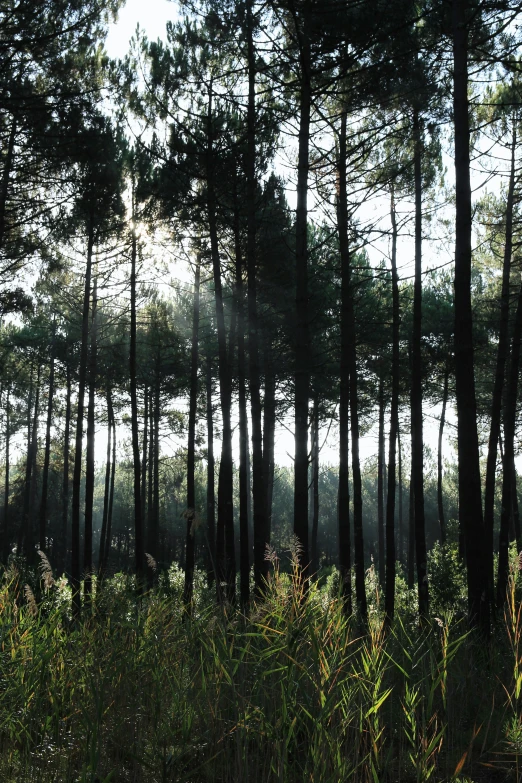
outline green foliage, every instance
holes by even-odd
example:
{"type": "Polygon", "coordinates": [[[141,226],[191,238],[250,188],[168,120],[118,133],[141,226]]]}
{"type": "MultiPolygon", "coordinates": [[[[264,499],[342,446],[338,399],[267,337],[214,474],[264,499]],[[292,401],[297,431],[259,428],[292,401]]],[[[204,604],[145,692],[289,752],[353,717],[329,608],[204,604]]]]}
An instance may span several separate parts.
{"type": "MultiPolygon", "coordinates": [[[[506,633],[500,632],[490,655],[490,671],[481,667],[482,643],[451,620],[420,628],[397,620],[388,633],[376,608],[364,633],[345,613],[335,593],[336,571],[332,571],[323,587],[314,582],[307,595],[293,546],[288,573],[280,571],[275,555],[265,600],[254,605],[248,618],[231,608],[216,608],[202,571],[195,574],[196,613],[189,619],[182,612],[183,573],[176,565],[164,574],[156,591],[137,598],[133,580],[121,574],[107,580],[95,594],[94,611],[79,624],[71,621],[61,579],[53,586],[39,604],[25,592],[16,566],[5,572],[0,591],[0,680],[2,684],[2,721],[0,727],[0,779],[20,783],[90,781],[231,781],[235,780],[331,783],[349,779],[372,782],[384,780],[422,781],[473,780],[476,763],[498,759],[497,737],[501,738],[502,768],[515,770],[520,754],[517,674],[520,663],[520,608],[512,583],[511,602],[506,613],[506,633]],[[480,742],[474,742],[481,724],[486,727],[480,742]]],[[[369,568],[368,586],[375,576],[369,568]]]]}

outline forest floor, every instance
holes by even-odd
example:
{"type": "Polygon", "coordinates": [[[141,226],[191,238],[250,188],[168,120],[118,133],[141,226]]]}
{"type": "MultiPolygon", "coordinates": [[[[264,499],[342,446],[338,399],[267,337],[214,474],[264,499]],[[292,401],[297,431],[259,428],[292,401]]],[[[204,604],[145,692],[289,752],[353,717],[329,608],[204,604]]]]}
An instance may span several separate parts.
{"type": "Polygon", "coordinates": [[[504,783],[522,780],[522,617],[516,575],[513,579],[504,617],[489,642],[467,630],[464,620],[451,611],[420,627],[414,613],[402,612],[386,632],[375,596],[370,595],[370,615],[366,629],[345,614],[330,586],[312,585],[306,600],[296,572],[273,574],[265,600],[252,606],[248,617],[232,607],[217,607],[201,573],[198,578],[191,617],[182,612],[182,571],[173,568],[154,590],[138,597],[132,580],[120,574],[108,580],[78,622],[70,617],[70,590],[62,579],[40,594],[24,585],[21,573],[12,566],[5,574],[0,593],[0,782],[5,783],[204,783],[339,783],[343,781],[404,783],[447,782],[504,783]]]}

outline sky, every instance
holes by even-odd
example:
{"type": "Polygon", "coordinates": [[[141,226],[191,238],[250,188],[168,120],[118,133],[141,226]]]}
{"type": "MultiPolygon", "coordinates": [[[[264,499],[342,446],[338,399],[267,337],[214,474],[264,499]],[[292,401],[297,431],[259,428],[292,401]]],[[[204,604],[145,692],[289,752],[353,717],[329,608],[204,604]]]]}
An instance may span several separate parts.
{"type": "Polygon", "coordinates": [[[123,58],[128,51],[130,38],[134,35],[138,22],[141,29],[145,31],[149,40],[155,40],[159,37],[165,37],[166,22],[174,19],[176,15],[176,5],[168,0],[128,0],[119,13],[117,22],[110,25],[106,43],[106,50],[111,58],[123,58]]]}

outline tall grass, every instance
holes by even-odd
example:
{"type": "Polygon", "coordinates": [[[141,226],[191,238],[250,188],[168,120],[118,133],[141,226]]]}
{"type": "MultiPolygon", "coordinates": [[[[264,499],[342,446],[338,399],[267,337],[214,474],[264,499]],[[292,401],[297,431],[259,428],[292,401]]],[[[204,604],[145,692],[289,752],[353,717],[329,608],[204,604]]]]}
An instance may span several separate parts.
{"type": "Polygon", "coordinates": [[[0,780],[6,783],[62,783],[105,781],[173,781],[319,783],[398,781],[421,783],[428,781],[516,779],[522,760],[522,730],[520,707],[522,684],[522,621],[514,571],[505,617],[490,645],[466,631],[463,622],[450,615],[437,618],[431,627],[418,627],[414,616],[403,612],[390,631],[385,631],[374,594],[369,626],[363,633],[354,620],[345,617],[340,599],[313,583],[307,593],[294,558],[289,574],[280,572],[276,563],[265,600],[254,606],[248,618],[230,607],[216,609],[200,575],[192,617],[182,613],[182,574],[174,569],[147,597],[137,597],[130,581],[119,575],[97,593],[91,614],[76,625],[69,616],[64,583],[47,578],[47,587],[24,592],[22,576],[13,567],[5,573],[0,595],[0,780]]]}

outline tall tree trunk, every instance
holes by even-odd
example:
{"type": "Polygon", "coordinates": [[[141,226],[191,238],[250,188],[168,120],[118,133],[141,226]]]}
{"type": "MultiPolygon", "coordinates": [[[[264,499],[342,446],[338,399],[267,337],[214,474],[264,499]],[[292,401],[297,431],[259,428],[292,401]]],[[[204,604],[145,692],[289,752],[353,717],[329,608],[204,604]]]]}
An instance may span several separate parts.
{"type": "Polygon", "coordinates": [[[413,315],[412,348],[411,414],[412,430],[412,469],[414,492],[414,510],[418,601],[420,616],[427,618],[429,611],[429,597],[425,532],[424,491],[424,452],[422,398],[422,357],[421,346],[422,324],[422,179],[421,164],[422,142],[418,111],[415,108],[413,120],[414,148],[415,216],[415,269],[413,315]]]}
{"type": "Polygon", "coordinates": [[[61,553],[60,563],[62,571],[67,569],[68,565],[68,548],[67,544],[68,538],[69,505],[69,480],[70,446],[71,408],[71,372],[67,345],[65,358],[66,368],[66,407],[64,429],[63,464],[62,497],[61,543],[60,541],[61,553]]]}
{"type": "Polygon", "coordinates": [[[480,626],[485,633],[489,633],[490,619],[488,593],[489,560],[493,552],[486,552],[487,544],[482,509],[474,370],[471,293],[471,250],[472,216],[470,172],[470,134],[468,106],[468,0],[453,0],[453,104],[455,148],[456,215],[455,268],[454,282],[455,298],[455,356],[456,400],[458,423],[459,514],[463,527],[465,537],[467,568],[468,609],[471,622],[480,626]]]}
{"type": "Polygon", "coordinates": [[[271,536],[272,510],[274,475],[275,422],[276,418],[275,395],[276,382],[271,357],[266,343],[263,352],[264,375],[265,379],[264,388],[263,427],[263,474],[265,478],[265,492],[267,531],[268,542],[270,542],[271,536]]]}
{"type": "Polygon", "coordinates": [[[207,208],[215,295],[216,321],[218,341],[220,401],[223,426],[221,458],[219,467],[218,494],[217,544],[216,549],[218,576],[216,583],[219,597],[221,599],[221,582],[226,581],[226,597],[232,603],[235,599],[235,583],[236,567],[233,512],[233,472],[231,410],[231,373],[228,361],[221,275],[221,265],[218,241],[214,168],[213,128],[212,117],[212,84],[209,89],[207,124],[207,208]]]}
{"type": "MultiPolygon", "coordinates": [[[[155,548],[154,537],[154,510],[153,503],[154,451],[155,440],[154,437],[154,394],[152,385],[149,390],[149,437],[148,470],[147,497],[147,523],[146,527],[147,543],[147,554],[155,558],[159,557],[155,548]]],[[[153,587],[153,571],[149,568],[147,573],[149,587],[153,587]]]]}
{"type": "Polygon", "coordinates": [[[154,412],[153,463],[152,468],[153,472],[152,493],[152,512],[150,528],[150,537],[149,552],[155,560],[160,560],[159,541],[159,529],[160,515],[159,492],[159,434],[160,412],[160,358],[158,354],[155,383],[154,396],[154,412]]]}
{"type": "Polygon", "coordinates": [[[395,542],[395,506],[396,484],[396,456],[398,432],[400,359],[399,352],[400,309],[399,294],[399,286],[397,268],[397,230],[394,192],[392,188],[391,203],[392,243],[391,262],[392,290],[392,342],[391,397],[389,444],[388,471],[388,486],[386,512],[386,574],[385,611],[388,624],[393,620],[395,604],[396,551],[395,542]]]}
{"type": "Polygon", "coordinates": [[[248,480],[248,448],[247,409],[245,383],[245,374],[244,305],[243,280],[243,263],[240,236],[240,228],[239,211],[236,192],[236,205],[234,215],[235,265],[235,307],[237,322],[238,377],[239,437],[239,525],[240,547],[240,598],[242,607],[246,608],[250,600],[249,574],[250,566],[250,555],[248,521],[248,497],[249,493],[248,480]]]}
{"type": "Polygon", "coordinates": [[[10,398],[10,385],[8,381],[7,389],[6,404],[5,408],[6,412],[5,443],[5,472],[4,495],[3,522],[2,555],[2,563],[7,564],[10,551],[9,511],[10,487],[10,417],[11,413],[10,398]]]}
{"type": "Polygon", "coordinates": [[[522,329],[522,284],[520,285],[513,332],[508,381],[506,391],[504,418],[504,442],[503,465],[502,502],[499,543],[499,554],[497,584],[497,606],[502,606],[506,599],[509,567],[509,547],[510,527],[512,522],[516,532],[517,551],[521,552],[522,544],[520,537],[520,525],[518,515],[518,504],[514,445],[518,388],[518,380],[520,368],[520,352],[522,329]]]}
{"type": "Polygon", "coordinates": [[[316,393],[313,403],[312,424],[311,449],[312,477],[311,485],[312,493],[312,501],[311,505],[312,509],[311,548],[311,575],[313,579],[318,579],[319,563],[318,540],[319,504],[319,412],[318,397],[316,393]]]}
{"type": "Polygon", "coordinates": [[[384,524],[384,476],[385,454],[385,441],[384,424],[385,412],[384,389],[384,381],[382,377],[379,380],[378,403],[379,407],[378,422],[378,446],[377,469],[377,493],[378,549],[378,570],[379,582],[383,588],[385,584],[385,547],[384,524]]]}
{"type": "MultiPolygon", "coordinates": [[[[101,580],[103,576],[102,570],[103,560],[106,543],[109,500],[111,472],[111,457],[112,423],[108,414],[107,442],[106,461],[106,465],[104,487],[104,499],[103,506],[102,525],[100,537],[98,564],[98,575],[101,580]]],[[[107,412],[109,409],[110,387],[108,385],[107,390],[107,412]]]]}
{"type": "Polygon", "coordinates": [[[207,354],[206,363],[206,402],[207,424],[207,537],[208,555],[210,561],[208,571],[208,581],[210,587],[217,577],[216,567],[216,532],[215,509],[215,484],[214,433],[213,420],[212,397],[212,364],[210,354],[207,354]]]}
{"type": "Polygon", "coordinates": [[[445,371],[443,392],[442,409],[439,425],[438,440],[437,463],[437,491],[438,511],[441,541],[443,545],[446,541],[446,527],[443,501],[442,478],[443,480],[442,459],[442,446],[448,397],[449,375],[449,363],[447,363],[445,371]]]}
{"type": "Polygon", "coordinates": [[[270,531],[267,520],[266,493],[267,481],[264,472],[262,418],[257,302],[256,269],[256,123],[255,97],[256,61],[253,39],[253,25],[252,0],[247,3],[248,102],[247,109],[247,152],[246,156],[247,202],[247,277],[248,319],[249,383],[251,405],[252,435],[253,498],[254,554],[254,578],[256,591],[259,595],[264,589],[268,573],[269,564],[265,557],[265,550],[270,541],[270,531]]]}
{"type": "Polygon", "coordinates": [[[352,295],[350,281],[350,258],[348,236],[348,225],[346,171],[347,146],[346,142],[347,122],[347,115],[344,111],[341,118],[337,180],[337,224],[339,237],[341,268],[341,338],[340,373],[339,432],[339,466],[338,515],[339,559],[340,575],[345,608],[348,615],[352,614],[351,557],[349,475],[349,429],[350,387],[350,342],[353,337],[350,327],[350,303],[352,295]]]}
{"type": "Polygon", "coordinates": [[[72,499],[72,528],[71,551],[71,579],[73,616],[77,617],[81,614],[80,549],[80,504],[84,411],[84,399],[86,382],[89,328],[89,313],[93,250],[94,240],[94,227],[91,219],[89,224],[87,250],[85,281],[83,303],[79,373],[77,412],[72,499]]]}
{"type": "Polygon", "coordinates": [[[187,499],[186,520],[185,555],[184,603],[187,612],[191,613],[193,592],[193,583],[195,560],[195,532],[196,510],[195,485],[195,444],[198,386],[198,348],[200,304],[200,259],[198,255],[195,273],[193,299],[193,312],[189,409],[187,460],[187,499]]]}
{"type": "Polygon", "coordinates": [[[0,248],[3,248],[6,229],[6,215],[9,186],[13,165],[15,144],[17,128],[17,121],[13,116],[11,123],[2,177],[0,188],[0,248]]]}
{"type": "Polygon", "coordinates": [[[404,529],[403,524],[404,520],[403,505],[403,481],[402,458],[401,435],[400,427],[398,424],[397,431],[398,466],[398,492],[399,496],[398,501],[398,558],[402,564],[404,562],[404,529]]]}
{"type": "Polygon", "coordinates": [[[294,426],[295,440],[294,481],[294,534],[299,544],[298,560],[303,571],[309,567],[308,514],[308,433],[309,367],[310,345],[308,315],[308,249],[307,234],[308,230],[307,209],[311,107],[311,51],[309,35],[309,3],[305,1],[302,16],[295,19],[299,41],[300,57],[299,131],[298,140],[297,195],[295,228],[296,232],[295,269],[296,288],[295,367],[295,421],[294,426]]]}
{"type": "MultiPolygon", "coordinates": [[[[348,238],[348,210],[346,184],[346,155],[339,154],[337,221],[341,258],[341,313],[344,311],[345,323],[344,345],[346,366],[349,380],[349,400],[350,430],[352,449],[353,510],[354,526],[354,558],[356,601],[359,614],[363,624],[367,619],[367,604],[365,586],[362,487],[359,448],[359,413],[358,380],[353,273],[348,238]]],[[[340,148],[346,149],[346,117],[344,112],[341,121],[340,148]]],[[[346,477],[343,481],[346,493],[346,477]]],[[[346,553],[346,542],[342,545],[346,553]]],[[[349,564],[345,559],[345,569],[349,564]]]]}
{"type": "Polygon", "coordinates": [[[409,589],[413,589],[415,581],[415,520],[414,491],[413,464],[412,462],[410,470],[409,500],[408,523],[408,540],[407,563],[407,581],[409,589]]]}
{"type": "Polygon", "coordinates": [[[102,574],[106,575],[108,561],[112,543],[112,525],[114,498],[116,459],[116,424],[112,401],[112,396],[110,386],[107,391],[107,404],[109,427],[112,422],[112,457],[109,499],[107,515],[107,527],[105,539],[105,547],[103,557],[102,574]]]}
{"type": "Polygon", "coordinates": [[[144,537],[146,537],[145,523],[146,519],[147,479],[147,459],[148,437],[149,403],[148,387],[145,383],[144,390],[144,418],[141,467],[141,513],[142,523],[144,530],[144,537]]]}
{"type": "Polygon", "coordinates": [[[35,391],[34,409],[31,420],[31,410],[33,378],[31,369],[31,379],[28,410],[29,418],[28,443],[24,495],[24,503],[22,525],[22,539],[21,548],[27,560],[31,565],[35,562],[33,516],[32,500],[34,500],[36,485],[35,481],[36,459],[38,446],[37,441],[37,429],[39,413],[39,405],[41,366],[38,364],[35,391]]]}
{"type": "Polygon", "coordinates": [[[137,332],[136,299],[137,277],[136,269],[137,255],[137,246],[135,204],[135,186],[133,180],[132,187],[133,214],[132,220],[131,255],[130,296],[130,341],[129,362],[131,409],[131,429],[133,464],[134,529],[135,537],[135,572],[138,585],[138,589],[142,589],[145,572],[145,564],[141,490],[141,475],[137,391],[136,366],[137,332]]]}
{"type": "Polygon", "coordinates": [[[93,286],[92,309],[89,366],[88,397],[87,428],[86,461],[85,502],[84,566],[84,595],[86,604],[91,601],[92,589],[92,557],[93,523],[94,486],[95,474],[95,460],[94,456],[95,444],[95,400],[97,353],[97,281],[95,277],[93,286]]]}
{"type": "Polygon", "coordinates": [[[53,330],[50,348],[50,369],[47,412],[46,433],[42,479],[42,485],[40,507],[39,532],[40,550],[47,552],[47,512],[48,482],[50,458],[51,432],[54,389],[55,361],[54,353],[55,351],[55,325],[53,321],[53,330]]]}
{"type": "Polygon", "coordinates": [[[29,376],[29,390],[27,406],[27,418],[26,459],[24,489],[24,499],[22,517],[18,533],[17,548],[17,554],[22,555],[25,553],[25,539],[27,534],[29,507],[29,501],[30,485],[32,465],[31,439],[32,427],[32,412],[34,383],[33,374],[33,361],[31,361],[29,376]]]}
{"type": "MultiPolygon", "coordinates": [[[[510,282],[512,259],[513,233],[513,213],[515,178],[515,155],[517,139],[516,128],[516,119],[513,117],[510,173],[505,216],[505,237],[502,282],[500,305],[500,317],[495,376],[491,408],[491,419],[487,458],[484,501],[484,523],[487,546],[493,553],[494,545],[494,508],[497,462],[497,448],[500,435],[503,393],[509,344],[508,328],[509,319],[510,282]]],[[[489,585],[489,595],[491,602],[494,582],[493,567],[493,558],[489,558],[488,563],[491,570],[488,575],[489,585]]]]}

